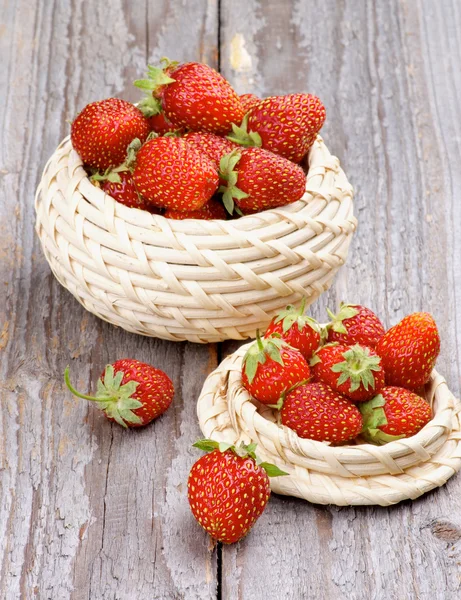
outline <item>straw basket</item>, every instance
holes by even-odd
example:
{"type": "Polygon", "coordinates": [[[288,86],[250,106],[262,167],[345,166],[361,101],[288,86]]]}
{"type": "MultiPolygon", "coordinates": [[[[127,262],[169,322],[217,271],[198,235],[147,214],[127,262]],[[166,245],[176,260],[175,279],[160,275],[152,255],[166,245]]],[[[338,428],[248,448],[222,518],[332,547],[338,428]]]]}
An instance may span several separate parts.
{"type": "Polygon", "coordinates": [[[433,419],[413,437],[392,442],[382,446],[363,444],[333,447],[326,443],[299,438],[295,432],[277,423],[275,411],[252,399],[241,383],[241,363],[248,344],[225,359],[207,379],[198,401],[197,409],[200,426],[205,437],[230,443],[257,442],[257,454],[264,460],[276,464],[290,475],[271,479],[271,485],[273,492],[299,497],[318,504],[355,505],[391,505],[406,499],[414,499],[443,484],[461,468],[461,426],[459,413],[461,404],[448,389],[445,379],[434,370],[426,387],[426,399],[433,407],[433,419]]]}
{"type": "Polygon", "coordinates": [[[36,230],[46,257],[56,277],[86,309],[103,319],[132,332],[177,341],[216,342],[228,339],[242,340],[254,335],[257,328],[264,329],[274,314],[289,303],[297,305],[305,295],[310,303],[329,287],[336,272],[345,261],[356,221],[353,215],[352,190],[336,158],[330,154],[319,136],[310,151],[306,192],[302,199],[288,206],[229,221],[173,220],[121,205],[90,182],[80,160],[67,137],[59,146],[46,165],[36,196],[36,230]]]}

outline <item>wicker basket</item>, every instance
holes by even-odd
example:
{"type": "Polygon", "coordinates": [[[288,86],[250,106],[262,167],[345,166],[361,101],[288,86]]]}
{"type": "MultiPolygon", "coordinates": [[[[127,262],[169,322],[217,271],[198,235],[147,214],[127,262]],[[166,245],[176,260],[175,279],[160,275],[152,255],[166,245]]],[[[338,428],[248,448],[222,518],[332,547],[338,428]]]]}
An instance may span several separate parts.
{"type": "Polygon", "coordinates": [[[426,398],[432,405],[434,418],[415,436],[379,446],[360,444],[335,447],[325,443],[299,438],[294,431],[276,422],[276,412],[252,399],[241,383],[241,363],[248,344],[230,356],[207,378],[198,402],[197,409],[200,426],[205,437],[226,442],[257,442],[257,454],[264,460],[274,463],[290,475],[271,479],[272,490],[277,493],[299,497],[318,504],[355,505],[391,505],[406,499],[414,499],[443,484],[461,468],[461,426],[459,413],[461,404],[448,389],[445,379],[434,370],[426,389],[426,398]]]}
{"type": "Polygon", "coordinates": [[[46,257],[56,277],[86,309],[103,319],[132,332],[177,341],[216,342],[228,339],[242,340],[254,335],[257,328],[264,329],[274,314],[289,303],[297,305],[305,295],[310,303],[329,287],[336,272],[345,261],[356,221],[353,215],[352,190],[336,158],[330,154],[319,136],[310,152],[306,192],[301,200],[285,207],[230,221],[171,220],[139,210],[125,207],[91,184],[80,160],[67,137],[59,146],[46,165],[36,196],[36,230],[46,257]]]}

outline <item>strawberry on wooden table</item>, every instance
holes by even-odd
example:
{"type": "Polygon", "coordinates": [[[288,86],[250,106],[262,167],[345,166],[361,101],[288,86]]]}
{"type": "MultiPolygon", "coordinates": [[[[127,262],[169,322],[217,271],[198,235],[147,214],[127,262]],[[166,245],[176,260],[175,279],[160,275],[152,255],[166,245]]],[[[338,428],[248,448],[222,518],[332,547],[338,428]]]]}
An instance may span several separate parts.
{"type": "Polygon", "coordinates": [[[230,137],[233,141],[246,145],[256,145],[297,163],[301,161],[307,153],[312,145],[325,120],[326,112],[322,102],[315,96],[308,94],[290,94],[283,96],[275,96],[263,99],[250,112],[247,119],[238,130],[233,127],[233,133],[230,137]],[[254,137],[254,133],[258,134],[259,139],[254,137]]]}
{"type": "Polygon", "coordinates": [[[350,346],[331,343],[319,348],[310,363],[315,379],[326,383],[334,390],[346,396],[356,402],[365,401],[377,394],[385,383],[385,377],[380,358],[373,349],[358,344],[350,346]]]}
{"type": "Polygon", "coordinates": [[[139,427],[147,424],[157,417],[165,412],[171,403],[174,395],[174,386],[168,376],[162,371],[150,365],[134,359],[121,359],[112,364],[107,365],[98,382],[96,395],[92,396],[79,393],[71,384],[69,376],[69,366],[65,371],[65,381],[68,388],[77,397],[94,402],[104,413],[109,420],[116,422],[124,427],[139,427]]]}
{"type": "Polygon", "coordinates": [[[328,325],[328,341],[348,345],[359,344],[374,348],[385,332],[383,324],[374,312],[368,308],[360,305],[341,303],[339,312],[335,315],[328,308],[327,311],[331,321],[328,325]]]}
{"type": "Polygon", "coordinates": [[[380,355],[382,364],[386,374],[386,384],[393,386],[399,386],[414,390],[424,385],[429,379],[440,350],[440,338],[435,321],[430,314],[423,312],[418,312],[409,315],[404,318],[396,325],[389,329],[379,341],[376,347],[376,352],[380,355]]]}
{"type": "Polygon", "coordinates": [[[275,317],[273,318],[266,331],[265,337],[268,337],[274,333],[278,334],[289,344],[300,351],[308,361],[320,345],[321,339],[320,326],[314,319],[304,314],[305,304],[306,301],[304,297],[299,309],[289,305],[275,317]]]}
{"type": "Polygon", "coordinates": [[[363,426],[362,437],[368,442],[381,445],[397,439],[413,436],[432,419],[432,413],[430,405],[422,398],[409,390],[394,386],[387,386],[382,388],[379,394],[367,402],[360,405],[360,410],[363,417],[363,426]]]}
{"type": "Polygon", "coordinates": [[[242,213],[249,214],[289,204],[298,200],[304,195],[306,184],[306,176],[302,168],[282,157],[257,147],[251,147],[236,150],[220,159],[220,177],[227,181],[227,185],[219,187],[223,194],[223,202],[230,215],[234,210],[234,203],[242,213]]]}
{"type": "Polygon", "coordinates": [[[360,432],[362,428],[362,418],[358,409],[352,402],[333,390],[323,382],[315,382],[301,385],[286,395],[281,411],[281,420],[282,424],[294,430],[299,437],[322,441],[337,443],[346,442],[355,438],[360,432]]]}
{"type": "Polygon", "coordinates": [[[175,127],[188,129],[194,131],[206,131],[218,134],[225,134],[230,131],[232,123],[240,123],[244,116],[244,112],[240,99],[227,80],[215,70],[204,64],[192,62],[167,67],[167,78],[171,80],[164,84],[161,74],[166,69],[149,67],[147,80],[141,80],[135,84],[145,90],[151,89],[154,94],[160,98],[161,104],[166,117],[175,127]]]}
{"type": "Polygon", "coordinates": [[[131,103],[115,98],[104,100],[88,104],[73,121],[71,128],[71,141],[74,148],[81,158],[84,164],[90,167],[104,171],[109,168],[120,165],[125,159],[127,148],[134,138],[139,138],[141,142],[145,141],[150,130],[148,122],[140,110],[131,103]]]}
{"type": "Polygon", "coordinates": [[[251,345],[244,356],[242,364],[242,382],[244,386],[253,397],[265,404],[277,404],[284,393],[298,383],[309,379],[311,375],[309,365],[299,350],[293,348],[276,335],[261,339],[258,332],[256,341],[251,345]]]}
{"type": "Polygon", "coordinates": [[[269,476],[282,476],[288,474],[271,464],[259,462],[255,454],[256,444],[234,446],[227,443],[218,443],[211,440],[200,440],[193,445],[209,453],[195,462],[190,472],[188,482],[188,499],[192,513],[201,526],[215,539],[227,544],[237,542],[247,534],[264,510],[270,495],[269,476]]]}
{"type": "Polygon", "coordinates": [[[217,190],[219,181],[217,171],[210,159],[198,152],[181,138],[173,137],[159,137],[148,141],[141,147],[136,156],[133,177],[137,191],[145,198],[158,207],[177,210],[198,210],[206,204],[217,190]]]}
{"type": "Polygon", "coordinates": [[[166,210],[164,216],[171,219],[178,220],[190,219],[209,220],[217,219],[222,220],[226,220],[227,214],[221,202],[213,198],[201,208],[195,211],[179,211],[171,209],[166,210]]]}

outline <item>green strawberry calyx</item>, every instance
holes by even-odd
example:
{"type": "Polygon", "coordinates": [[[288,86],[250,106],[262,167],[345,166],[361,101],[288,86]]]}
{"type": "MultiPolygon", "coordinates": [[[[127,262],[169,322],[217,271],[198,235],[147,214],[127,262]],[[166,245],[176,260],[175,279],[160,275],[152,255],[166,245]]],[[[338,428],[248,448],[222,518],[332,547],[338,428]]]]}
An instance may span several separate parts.
{"type": "Polygon", "coordinates": [[[257,466],[263,468],[269,477],[275,477],[287,475],[289,474],[273,464],[264,462],[257,456],[255,452],[257,444],[253,443],[246,445],[242,442],[237,446],[226,442],[219,442],[209,439],[201,439],[194,443],[193,446],[207,452],[218,450],[223,453],[230,451],[234,453],[239,457],[244,458],[248,456],[254,460],[257,466]]]}
{"type": "Polygon", "coordinates": [[[70,381],[69,371],[69,367],[67,366],[64,373],[65,382],[70,392],[79,398],[91,401],[96,403],[99,409],[105,412],[108,417],[114,419],[117,423],[126,428],[127,424],[142,424],[141,418],[132,411],[142,407],[143,403],[133,397],[139,382],[131,381],[121,385],[124,374],[122,370],[114,373],[114,367],[110,364],[106,366],[103,379],[99,379],[97,385],[97,391],[95,396],[86,395],[79,392],[73,387],[70,381]]]}
{"type": "Polygon", "coordinates": [[[262,147],[262,140],[260,134],[256,132],[252,131],[248,132],[248,124],[249,112],[244,117],[240,126],[238,126],[235,124],[231,124],[233,134],[227,136],[226,135],[227,139],[242,146],[247,147],[262,147]]]}
{"type": "Polygon", "coordinates": [[[108,181],[114,183],[120,183],[121,179],[119,173],[124,172],[129,170],[128,166],[124,163],[114,168],[110,167],[103,173],[96,172],[91,175],[90,180],[93,182],[103,182],[108,181]]]}
{"type": "Polygon", "coordinates": [[[388,421],[384,410],[385,400],[380,393],[373,398],[366,402],[357,405],[362,415],[363,421],[363,427],[361,432],[361,436],[370,443],[381,445],[406,437],[403,435],[393,435],[382,432],[381,427],[387,425],[388,421]]]}
{"type": "Polygon", "coordinates": [[[154,97],[150,92],[142,98],[138,104],[138,107],[146,118],[148,118],[160,114],[162,111],[162,107],[160,99],[154,97]]]}
{"type": "Polygon", "coordinates": [[[240,150],[236,149],[221,158],[219,167],[219,174],[220,178],[226,181],[228,185],[221,185],[218,190],[219,192],[223,194],[222,199],[224,205],[228,213],[232,215],[234,211],[239,212],[235,205],[234,199],[237,200],[247,198],[248,194],[244,192],[237,187],[238,173],[235,169],[241,157],[240,150]]]}
{"type": "Polygon", "coordinates": [[[335,373],[339,373],[340,375],[337,381],[337,386],[350,381],[350,385],[349,392],[354,392],[362,385],[367,392],[369,388],[375,389],[375,380],[373,372],[382,371],[381,362],[381,358],[376,355],[371,355],[370,351],[367,347],[356,344],[342,354],[345,360],[343,362],[334,364],[330,369],[335,373]]]}
{"type": "Polygon", "coordinates": [[[160,60],[161,66],[159,67],[148,65],[147,70],[147,77],[144,79],[139,79],[134,81],[134,85],[141,90],[151,92],[156,96],[162,86],[175,82],[175,80],[168,75],[168,72],[175,68],[179,63],[176,61],[170,61],[168,58],[164,57],[160,60]]]}
{"type": "Polygon", "coordinates": [[[304,314],[306,299],[304,296],[299,309],[292,305],[289,305],[277,315],[274,321],[276,323],[282,322],[282,329],[284,334],[296,323],[298,326],[299,331],[301,331],[307,326],[308,326],[319,334],[321,333],[321,329],[318,323],[312,318],[304,314]]]}
{"type": "Polygon", "coordinates": [[[354,307],[354,305],[344,303],[340,303],[340,309],[338,314],[334,314],[329,308],[326,309],[329,316],[331,320],[327,327],[338,333],[347,334],[347,329],[342,321],[351,318],[355,316],[359,313],[354,307]]]}
{"type": "Polygon", "coordinates": [[[256,332],[256,340],[249,348],[243,358],[244,370],[250,384],[252,383],[256,374],[259,365],[265,364],[268,357],[279,364],[283,366],[284,364],[281,354],[282,348],[288,346],[279,335],[273,334],[267,338],[261,339],[259,331],[256,332]]]}
{"type": "Polygon", "coordinates": [[[312,367],[321,362],[323,362],[321,358],[318,354],[318,350],[322,350],[325,348],[337,346],[340,344],[337,342],[330,342],[321,346],[313,355],[308,364],[312,367]]]}

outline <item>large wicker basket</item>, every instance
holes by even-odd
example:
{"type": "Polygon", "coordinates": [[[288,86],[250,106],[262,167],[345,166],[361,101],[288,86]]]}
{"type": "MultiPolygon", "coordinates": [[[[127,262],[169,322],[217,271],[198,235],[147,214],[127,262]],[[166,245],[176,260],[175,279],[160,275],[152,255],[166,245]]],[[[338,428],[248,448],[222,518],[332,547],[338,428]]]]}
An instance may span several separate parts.
{"type": "Polygon", "coordinates": [[[352,190],[336,158],[330,154],[319,136],[310,152],[306,193],[300,201],[285,207],[230,221],[173,220],[121,205],[90,182],[80,160],[67,137],[59,146],[46,165],[36,196],[36,230],[46,257],[56,277],[86,309],[103,319],[133,332],[176,341],[216,342],[228,339],[242,340],[254,335],[257,328],[264,329],[274,314],[289,303],[297,305],[305,295],[310,303],[329,287],[336,272],[345,261],[356,221],[353,215],[352,190]]]}
{"type": "Polygon", "coordinates": [[[415,436],[379,446],[360,444],[335,447],[325,443],[299,438],[294,431],[277,423],[276,412],[252,399],[241,383],[241,363],[248,344],[230,356],[207,378],[198,402],[197,409],[200,426],[205,437],[230,443],[257,442],[257,454],[264,460],[276,464],[290,475],[271,479],[273,492],[299,497],[318,504],[355,505],[391,505],[406,499],[413,499],[443,484],[461,468],[461,428],[460,417],[461,403],[450,392],[444,378],[434,370],[425,391],[427,400],[433,407],[433,419],[415,436]]]}

